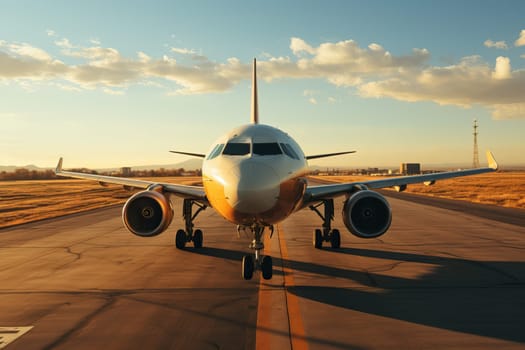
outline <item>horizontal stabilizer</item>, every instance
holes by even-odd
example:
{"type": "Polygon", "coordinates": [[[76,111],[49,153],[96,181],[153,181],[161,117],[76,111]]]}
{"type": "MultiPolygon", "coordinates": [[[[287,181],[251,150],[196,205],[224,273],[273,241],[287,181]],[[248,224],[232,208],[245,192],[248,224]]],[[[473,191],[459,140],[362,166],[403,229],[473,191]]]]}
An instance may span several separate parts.
{"type": "Polygon", "coordinates": [[[307,160],[321,158],[336,156],[341,155],[353,153],[357,152],[355,151],[346,151],[344,152],[340,152],[324,154],[314,155],[306,156],[306,158],[307,160]]]}
{"type": "Polygon", "coordinates": [[[205,154],[196,153],[184,152],[180,151],[176,151],[170,150],[171,153],[173,153],[185,155],[201,158],[204,158],[205,156],[205,154]]]}

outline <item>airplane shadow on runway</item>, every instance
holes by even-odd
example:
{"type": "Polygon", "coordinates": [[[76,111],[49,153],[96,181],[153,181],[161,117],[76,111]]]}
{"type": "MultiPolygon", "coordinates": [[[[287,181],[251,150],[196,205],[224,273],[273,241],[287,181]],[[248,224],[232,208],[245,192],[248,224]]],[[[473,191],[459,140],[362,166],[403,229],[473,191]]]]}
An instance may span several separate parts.
{"type": "MultiPolygon", "coordinates": [[[[337,250],[326,250],[326,254],[343,254],[387,260],[391,265],[390,270],[403,263],[429,264],[431,272],[415,278],[395,277],[388,273],[389,268],[376,272],[348,269],[289,259],[274,258],[274,266],[282,265],[299,271],[355,281],[363,285],[377,288],[377,292],[361,289],[300,285],[288,287],[287,291],[303,298],[338,307],[449,330],[512,341],[525,343],[525,262],[479,261],[458,258],[356,248],[344,248],[337,250]]],[[[203,248],[192,252],[214,257],[239,261],[246,252],[216,248],[203,248]]],[[[281,272],[274,269],[274,274],[281,272]]]]}

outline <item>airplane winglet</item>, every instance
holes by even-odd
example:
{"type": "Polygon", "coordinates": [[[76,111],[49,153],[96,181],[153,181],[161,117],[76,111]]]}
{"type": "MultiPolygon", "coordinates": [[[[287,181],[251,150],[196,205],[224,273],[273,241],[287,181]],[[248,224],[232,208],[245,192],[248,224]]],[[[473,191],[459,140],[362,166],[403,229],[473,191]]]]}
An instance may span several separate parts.
{"type": "Polygon", "coordinates": [[[61,156],[56,167],[55,172],[56,173],[58,173],[62,171],[63,158],[61,156]]]}
{"type": "Polygon", "coordinates": [[[491,168],[495,170],[498,170],[498,164],[495,159],[493,155],[490,151],[487,151],[486,153],[488,165],[491,168]]]}

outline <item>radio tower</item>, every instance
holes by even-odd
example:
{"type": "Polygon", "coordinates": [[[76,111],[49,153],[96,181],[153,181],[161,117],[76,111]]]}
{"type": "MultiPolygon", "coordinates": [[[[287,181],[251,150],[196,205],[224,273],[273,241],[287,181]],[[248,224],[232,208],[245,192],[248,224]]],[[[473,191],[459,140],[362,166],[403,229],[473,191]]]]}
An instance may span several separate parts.
{"type": "Polygon", "coordinates": [[[473,152],[473,162],[472,164],[473,168],[478,168],[479,166],[479,158],[477,141],[477,137],[478,133],[477,130],[478,126],[477,121],[478,120],[474,119],[473,130],[474,130],[473,135],[474,135],[473,152]]]}

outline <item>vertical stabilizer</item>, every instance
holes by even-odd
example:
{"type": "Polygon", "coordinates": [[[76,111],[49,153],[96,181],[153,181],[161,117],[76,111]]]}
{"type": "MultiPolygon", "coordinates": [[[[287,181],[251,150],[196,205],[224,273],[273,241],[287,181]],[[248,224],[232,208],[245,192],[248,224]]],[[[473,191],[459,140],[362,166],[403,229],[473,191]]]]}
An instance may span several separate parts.
{"type": "Polygon", "coordinates": [[[256,68],[256,60],[254,57],[253,63],[252,84],[252,90],[251,111],[251,123],[254,124],[259,124],[258,103],[257,83],[256,68]]]}

